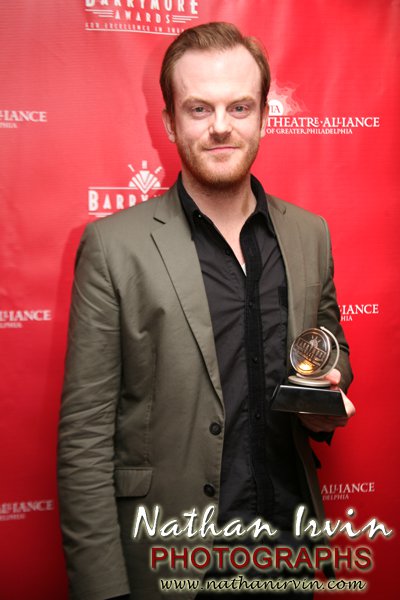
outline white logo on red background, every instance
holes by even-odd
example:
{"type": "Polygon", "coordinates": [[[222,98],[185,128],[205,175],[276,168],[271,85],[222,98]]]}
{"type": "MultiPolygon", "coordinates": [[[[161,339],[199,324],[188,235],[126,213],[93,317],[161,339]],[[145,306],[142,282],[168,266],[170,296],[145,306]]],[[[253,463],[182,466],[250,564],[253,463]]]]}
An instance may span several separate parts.
{"type": "Polygon", "coordinates": [[[295,115],[303,111],[304,107],[300,105],[299,100],[295,99],[295,88],[290,86],[280,86],[277,81],[273,81],[272,80],[268,99],[269,111],[269,117],[276,117],[284,115],[295,115]]]}
{"type": "Polygon", "coordinates": [[[363,304],[343,304],[339,306],[341,315],[341,321],[353,321],[353,319],[361,317],[373,317],[380,314],[380,308],[378,303],[369,303],[363,304]]]}
{"type": "Polygon", "coordinates": [[[296,96],[294,87],[288,86],[281,86],[275,81],[272,83],[268,101],[269,111],[266,130],[266,134],[291,135],[351,135],[356,131],[362,129],[374,129],[380,127],[380,116],[340,116],[326,115],[310,116],[305,108],[296,96]]]}
{"type": "Polygon", "coordinates": [[[25,501],[19,501],[5,502],[0,504],[0,521],[22,520],[27,518],[27,516],[33,513],[40,513],[52,511],[54,510],[54,499],[30,499],[25,501]]]}
{"type": "Polygon", "coordinates": [[[158,176],[163,167],[159,166],[151,171],[148,166],[148,161],[142,160],[140,168],[136,168],[130,164],[128,166],[132,174],[131,178],[127,186],[92,186],[88,188],[88,209],[89,215],[96,217],[104,217],[113,214],[113,213],[135,205],[138,203],[147,201],[151,197],[155,197],[169,188],[162,187],[158,176]]]}
{"type": "Polygon", "coordinates": [[[52,311],[49,309],[0,309],[0,329],[19,329],[29,323],[40,323],[52,321],[52,311]]]}
{"type": "Polygon", "coordinates": [[[322,485],[321,492],[324,501],[349,500],[352,495],[357,494],[368,494],[375,493],[375,482],[339,482],[337,483],[330,483],[322,485]]]}
{"type": "Polygon", "coordinates": [[[146,201],[148,198],[148,192],[151,190],[156,190],[160,189],[160,183],[157,177],[158,173],[162,171],[162,167],[157,167],[153,173],[148,170],[148,165],[147,161],[142,161],[142,167],[137,173],[130,163],[128,166],[134,174],[128,186],[140,190],[142,194],[142,201],[146,201]]]}
{"type": "Polygon", "coordinates": [[[85,30],[90,31],[125,32],[166,35],[178,35],[187,27],[192,26],[194,21],[199,18],[199,5],[202,0],[84,0],[86,19],[85,30]]]}
{"type": "Polygon", "coordinates": [[[38,110],[27,110],[5,109],[0,109],[0,128],[14,129],[26,124],[40,124],[47,123],[47,112],[38,110]]]}

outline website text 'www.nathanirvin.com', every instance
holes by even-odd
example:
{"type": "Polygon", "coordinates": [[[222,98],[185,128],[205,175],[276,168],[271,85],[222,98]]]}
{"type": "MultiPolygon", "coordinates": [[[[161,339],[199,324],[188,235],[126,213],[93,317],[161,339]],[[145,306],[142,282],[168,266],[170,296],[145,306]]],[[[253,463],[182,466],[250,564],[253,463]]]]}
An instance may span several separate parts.
{"type": "Polygon", "coordinates": [[[208,592],[219,592],[223,591],[238,592],[254,592],[268,590],[277,592],[282,591],[355,591],[365,591],[368,583],[363,580],[355,580],[333,579],[325,581],[305,578],[301,579],[284,579],[280,578],[274,579],[247,579],[241,575],[225,579],[208,579],[203,582],[199,579],[178,579],[172,578],[159,580],[161,591],[165,592],[174,591],[196,591],[205,590],[208,592]]]}

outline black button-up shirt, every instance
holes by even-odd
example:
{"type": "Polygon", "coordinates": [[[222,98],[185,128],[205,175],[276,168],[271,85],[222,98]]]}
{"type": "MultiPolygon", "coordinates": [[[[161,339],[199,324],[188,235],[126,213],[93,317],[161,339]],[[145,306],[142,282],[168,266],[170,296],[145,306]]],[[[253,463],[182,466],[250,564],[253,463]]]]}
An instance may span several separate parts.
{"type": "Polygon", "coordinates": [[[219,435],[224,427],[224,444],[220,487],[219,518],[221,523],[237,516],[247,523],[259,515],[281,529],[291,529],[293,511],[302,500],[297,475],[295,453],[288,414],[269,411],[271,399],[275,386],[286,378],[287,309],[287,291],[285,270],[280,250],[269,215],[266,195],[260,183],[252,176],[252,189],[257,201],[256,208],[246,221],[240,233],[240,243],[246,265],[241,266],[229,245],[208,217],[202,213],[186,191],[179,176],[178,191],[182,205],[189,222],[200,263],[211,316],[225,409],[225,424],[210,423],[210,435],[219,435]]]}

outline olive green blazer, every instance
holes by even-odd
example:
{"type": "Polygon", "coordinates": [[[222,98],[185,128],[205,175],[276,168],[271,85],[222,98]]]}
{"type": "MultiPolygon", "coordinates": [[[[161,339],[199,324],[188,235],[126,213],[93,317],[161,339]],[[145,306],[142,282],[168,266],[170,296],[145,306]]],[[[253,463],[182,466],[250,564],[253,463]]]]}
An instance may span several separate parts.
{"type": "MultiPolygon", "coordinates": [[[[70,585],[70,599],[99,600],[128,593],[136,600],[155,600],[166,597],[159,591],[158,580],[163,571],[152,571],[149,566],[149,547],[157,542],[146,539],[133,540],[131,533],[133,516],[138,505],[162,506],[163,518],[176,517],[195,506],[199,511],[211,503],[218,504],[223,435],[211,435],[209,429],[211,422],[224,423],[224,407],[210,315],[196,248],[175,187],[164,195],[87,226],[78,251],[70,319],[69,338],[59,435],[59,494],[62,528],[70,585]],[[214,485],[217,494],[211,499],[203,492],[206,483],[214,485]]],[[[335,294],[329,233],[325,221],[320,217],[268,195],[269,210],[285,263],[289,300],[288,346],[304,328],[324,325],[338,338],[342,351],[339,365],[345,390],[352,377],[335,294]]],[[[314,514],[323,519],[323,508],[313,459],[305,431],[293,416],[293,433],[299,457],[300,477],[309,492],[314,514]]],[[[170,592],[168,598],[184,600],[195,597],[195,593],[170,592]]]]}

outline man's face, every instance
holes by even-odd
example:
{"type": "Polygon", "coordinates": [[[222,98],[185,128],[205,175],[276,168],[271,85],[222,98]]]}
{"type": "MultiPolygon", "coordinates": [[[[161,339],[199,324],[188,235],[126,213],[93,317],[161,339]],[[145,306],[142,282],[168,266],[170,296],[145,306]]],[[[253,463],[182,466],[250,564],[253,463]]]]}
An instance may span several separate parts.
{"type": "Polygon", "coordinates": [[[251,54],[241,45],[223,52],[213,51],[187,51],[176,63],[173,75],[174,103],[174,116],[164,112],[163,116],[169,139],[176,144],[182,163],[182,170],[184,181],[210,188],[226,189],[245,180],[255,159],[258,150],[260,138],[264,136],[266,115],[261,116],[261,74],[258,66],[251,54]]]}

